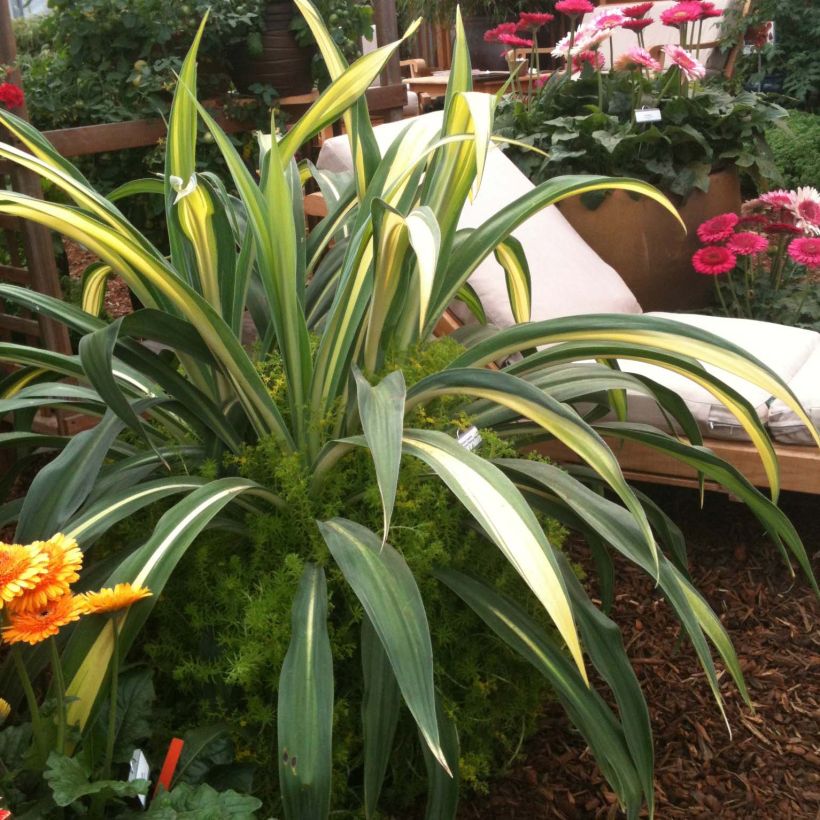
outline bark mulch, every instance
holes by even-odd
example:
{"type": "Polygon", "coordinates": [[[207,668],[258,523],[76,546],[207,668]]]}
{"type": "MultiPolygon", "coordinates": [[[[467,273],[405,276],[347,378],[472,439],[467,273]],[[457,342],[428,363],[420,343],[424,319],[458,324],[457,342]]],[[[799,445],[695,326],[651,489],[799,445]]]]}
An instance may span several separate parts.
{"type": "MultiPolygon", "coordinates": [[[[687,537],[693,580],[723,621],[739,655],[754,708],[746,708],[718,663],[733,739],[729,735],[689,643],[675,643],[680,630],[670,610],[659,598],[650,579],[627,562],[618,562],[614,618],[622,628],[625,643],[649,705],[655,738],[657,818],[772,818],[817,820],[820,815],[820,637],[817,627],[818,604],[804,576],[790,577],[777,551],[745,508],[720,495],[710,494],[701,513],[694,491],[647,488],[681,527],[687,537]]],[[[527,743],[522,758],[506,776],[491,784],[489,795],[463,802],[459,819],[536,820],[543,818],[613,818],[621,816],[613,796],[584,745],[557,705],[549,707],[538,733],[527,743]]],[[[816,497],[789,495],[781,504],[796,526],[819,573],[820,502],[816,497]]]]}
{"type": "MultiPolygon", "coordinates": [[[[129,290],[125,282],[118,276],[110,276],[107,281],[104,303],[104,309],[111,319],[115,319],[133,312],[129,290]]],[[[64,239],[64,245],[68,262],[69,275],[73,279],[81,279],[86,266],[100,260],[82,246],[68,239],[64,239]]]]}

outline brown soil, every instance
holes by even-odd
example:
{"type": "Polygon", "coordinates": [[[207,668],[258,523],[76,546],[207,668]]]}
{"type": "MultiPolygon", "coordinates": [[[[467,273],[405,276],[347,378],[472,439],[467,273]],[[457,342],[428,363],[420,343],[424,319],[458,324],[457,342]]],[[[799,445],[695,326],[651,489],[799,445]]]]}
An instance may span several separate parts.
{"type": "MultiPolygon", "coordinates": [[[[616,563],[617,593],[613,616],[622,629],[629,654],[649,705],[655,737],[657,818],[791,818],[820,819],[820,633],[817,629],[818,603],[804,577],[791,578],[773,546],[743,506],[711,493],[701,513],[695,491],[653,488],[649,490],[682,527],[687,538],[693,579],[727,627],[741,661],[755,710],[745,707],[725,674],[720,676],[733,738],[728,733],[689,643],[676,644],[679,627],[670,609],[658,598],[651,580],[627,562],[616,563]]],[[[537,820],[544,818],[612,818],[621,816],[612,793],[600,775],[582,739],[572,729],[559,706],[549,709],[540,731],[527,743],[522,759],[508,775],[491,785],[489,796],[465,801],[459,813],[460,819],[537,820]]],[[[820,503],[816,497],[789,495],[781,503],[799,530],[810,555],[820,550],[820,503]]]]}
{"type": "MultiPolygon", "coordinates": [[[[114,320],[133,311],[128,287],[119,276],[112,276],[108,278],[104,300],[104,310],[114,320]]],[[[63,240],[67,256],[70,276],[79,280],[87,266],[99,260],[95,256],[82,246],[68,239],[63,240]]]]}

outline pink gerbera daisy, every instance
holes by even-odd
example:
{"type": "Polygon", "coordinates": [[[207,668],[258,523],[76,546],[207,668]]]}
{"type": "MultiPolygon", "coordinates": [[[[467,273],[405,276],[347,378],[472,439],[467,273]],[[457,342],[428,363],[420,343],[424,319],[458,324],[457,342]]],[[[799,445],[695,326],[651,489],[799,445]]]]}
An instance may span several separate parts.
{"type": "Polygon", "coordinates": [[[714,3],[703,0],[705,1],[700,3],[701,9],[701,19],[715,18],[723,16],[723,10],[714,7],[714,3]]]}
{"type": "Polygon", "coordinates": [[[788,247],[788,254],[794,261],[802,265],[813,268],[820,267],[820,238],[816,237],[799,237],[791,241],[788,247]]]}
{"type": "Polygon", "coordinates": [[[495,28],[485,31],[483,38],[486,42],[501,42],[500,37],[502,35],[514,35],[517,30],[517,23],[507,22],[509,23],[501,23],[495,28]]]}
{"type": "Polygon", "coordinates": [[[728,241],[726,247],[736,254],[745,256],[757,254],[767,250],[769,244],[767,239],[759,234],[754,232],[739,232],[731,236],[728,241]]]}
{"type": "Polygon", "coordinates": [[[588,0],[559,0],[555,5],[556,11],[569,16],[576,16],[586,14],[592,12],[594,8],[593,4],[588,0]]]}
{"type": "Polygon", "coordinates": [[[693,256],[692,261],[694,269],[701,274],[714,276],[729,272],[736,266],[737,260],[736,255],[726,247],[722,246],[707,246],[697,251],[693,256]]]}
{"type": "Polygon", "coordinates": [[[697,234],[701,241],[705,243],[716,243],[724,241],[732,235],[739,221],[738,215],[730,212],[716,216],[702,223],[697,229],[697,234]]]}
{"type": "Polygon", "coordinates": [[[526,12],[520,12],[517,26],[519,30],[530,30],[534,31],[550,22],[554,19],[554,15],[548,13],[526,12]]]}
{"type": "Polygon", "coordinates": [[[688,52],[684,49],[677,45],[667,45],[662,48],[673,64],[675,64],[683,73],[687,79],[692,80],[702,79],[706,73],[705,67],[688,52]]]}
{"type": "Polygon", "coordinates": [[[622,8],[623,15],[634,19],[643,18],[646,13],[652,8],[653,4],[652,2],[644,2],[640,3],[629,5],[622,8]]]}
{"type": "Polygon", "coordinates": [[[636,46],[629,49],[626,53],[621,55],[616,61],[615,68],[619,70],[629,70],[640,67],[646,68],[655,71],[661,71],[662,67],[658,61],[654,59],[646,49],[636,46]]]}
{"type": "Polygon", "coordinates": [[[534,42],[530,39],[523,38],[517,35],[503,33],[498,35],[498,42],[516,48],[531,48],[534,42]]]}
{"type": "Polygon", "coordinates": [[[781,189],[761,194],[759,200],[771,206],[782,208],[791,208],[793,204],[794,200],[792,192],[781,189]]]}
{"type": "Polygon", "coordinates": [[[605,64],[605,56],[598,51],[592,50],[587,50],[576,54],[573,58],[573,72],[581,72],[586,64],[597,70],[602,69],[605,64]]]}
{"type": "Polygon", "coordinates": [[[628,19],[622,24],[622,28],[633,31],[640,33],[639,32],[651,25],[654,21],[649,18],[642,18],[638,19],[628,19]]]}
{"type": "Polygon", "coordinates": [[[796,190],[791,208],[796,218],[797,225],[805,231],[814,234],[820,234],[820,193],[814,187],[801,187],[796,190]]]}
{"type": "Polygon", "coordinates": [[[683,2],[678,2],[672,7],[662,12],[660,16],[661,21],[664,25],[676,27],[690,22],[694,22],[701,19],[702,10],[701,3],[694,0],[683,0],[683,2]]]}
{"type": "Polygon", "coordinates": [[[595,15],[590,24],[597,30],[606,30],[620,27],[627,19],[621,10],[615,10],[607,11],[605,10],[595,15]]]}
{"type": "Polygon", "coordinates": [[[761,214],[751,213],[740,217],[737,227],[741,227],[762,226],[768,224],[768,219],[761,214]]]}
{"type": "Polygon", "coordinates": [[[764,227],[764,232],[771,235],[792,235],[796,236],[801,234],[801,230],[789,223],[785,222],[773,222],[764,227]]]}

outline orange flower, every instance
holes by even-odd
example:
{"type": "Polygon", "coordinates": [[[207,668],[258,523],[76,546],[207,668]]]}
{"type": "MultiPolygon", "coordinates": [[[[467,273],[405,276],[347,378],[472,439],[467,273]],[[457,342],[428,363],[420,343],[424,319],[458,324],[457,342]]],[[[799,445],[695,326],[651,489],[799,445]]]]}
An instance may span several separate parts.
{"type": "Polygon", "coordinates": [[[17,612],[31,612],[45,608],[50,601],[60,597],[68,592],[70,584],[78,580],[78,572],[82,565],[83,555],[75,540],[58,533],[47,541],[34,543],[30,546],[39,548],[48,557],[46,571],[33,587],[13,601],[12,608],[17,612]]]}
{"type": "Polygon", "coordinates": [[[4,699],[0,696],[0,726],[4,723],[9,716],[11,712],[11,707],[9,703],[4,699]]]}
{"type": "Polygon", "coordinates": [[[7,603],[21,596],[25,591],[33,588],[43,576],[47,569],[48,556],[34,545],[7,544],[0,541],[0,610],[7,603]]]}
{"type": "Polygon", "coordinates": [[[129,583],[121,583],[112,588],[104,588],[96,592],[85,593],[81,596],[84,600],[86,614],[104,614],[127,608],[140,600],[153,595],[147,587],[135,587],[129,583]]]}
{"type": "Polygon", "coordinates": [[[69,592],[56,599],[47,602],[45,607],[33,611],[13,612],[8,625],[3,628],[3,640],[9,644],[24,642],[34,645],[58,633],[61,627],[76,620],[85,613],[85,602],[69,592]]]}

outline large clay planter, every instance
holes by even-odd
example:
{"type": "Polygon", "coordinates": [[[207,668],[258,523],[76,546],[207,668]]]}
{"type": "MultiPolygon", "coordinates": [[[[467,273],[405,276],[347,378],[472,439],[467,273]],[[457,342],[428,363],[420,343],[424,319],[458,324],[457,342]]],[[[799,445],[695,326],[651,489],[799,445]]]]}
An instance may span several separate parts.
{"type": "Polygon", "coordinates": [[[296,12],[296,6],[291,2],[268,3],[265,9],[265,30],[262,34],[262,54],[251,58],[244,47],[233,55],[233,78],[239,91],[245,92],[254,83],[271,84],[282,97],[308,93],[313,87],[311,64],[314,49],[303,48],[298,45],[290,26],[296,12]]]}
{"type": "Polygon", "coordinates": [[[712,216],[727,212],[739,212],[742,199],[737,175],[734,169],[711,174],[709,192],[694,191],[678,209],[687,229],[686,235],[670,213],[646,197],[635,198],[624,191],[612,191],[597,209],[589,210],[577,196],[563,201],[558,205],[562,213],[586,242],[609,264],[617,271],[634,293],[644,310],[690,310],[704,307],[711,303],[714,287],[711,277],[696,273],[691,266],[691,257],[700,246],[696,233],[699,224],[712,216]]]}

